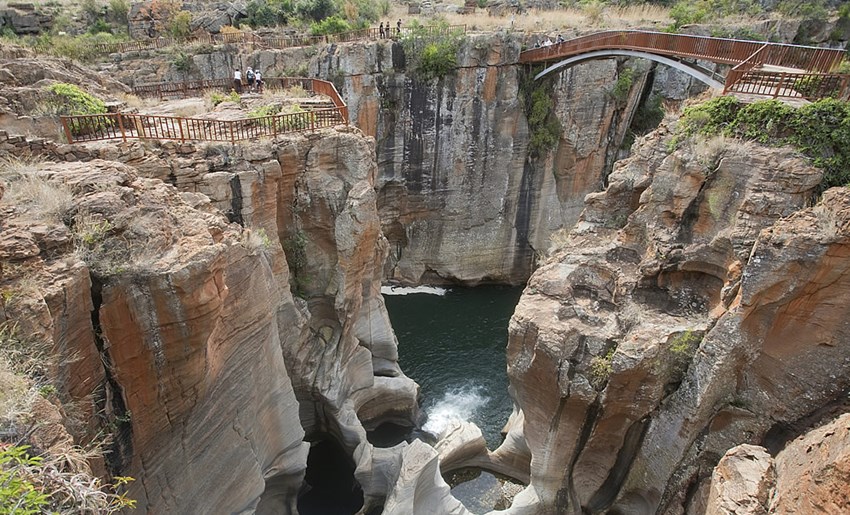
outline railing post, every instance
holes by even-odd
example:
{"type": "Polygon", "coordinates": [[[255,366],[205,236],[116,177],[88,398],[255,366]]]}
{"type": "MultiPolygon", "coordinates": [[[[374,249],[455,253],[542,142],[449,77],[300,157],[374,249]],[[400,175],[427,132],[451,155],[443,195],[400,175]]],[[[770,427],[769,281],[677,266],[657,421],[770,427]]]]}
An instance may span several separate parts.
{"type": "Polygon", "coordinates": [[[118,112],[117,116],[118,118],[118,122],[119,128],[121,133],[122,141],[126,143],[127,140],[123,123],[123,116],[121,112],[118,112]]]}
{"type": "Polygon", "coordinates": [[[176,120],[178,120],[179,130],[180,128],[180,133],[181,143],[185,142],[184,132],[183,127],[183,119],[184,118],[180,117],[176,120]]]}
{"type": "Polygon", "coordinates": [[[230,129],[231,140],[231,144],[234,145],[235,143],[235,136],[234,121],[229,121],[228,125],[230,129]]]}
{"type": "Polygon", "coordinates": [[[68,124],[70,119],[67,117],[62,116],[61,119],[63,126],[67,142],[70,143],[68,144],[73,143],[73,139],[72,137],[70,128],[68,124]]]}
{"type": "Polygon", "coordinates": [[[781,73],[778,81],[776,86],[774,90],[773,98],[777,98],[779,96],[780,90],[786,79],[787,73],[783,72],[784,73],[781,73]]]}

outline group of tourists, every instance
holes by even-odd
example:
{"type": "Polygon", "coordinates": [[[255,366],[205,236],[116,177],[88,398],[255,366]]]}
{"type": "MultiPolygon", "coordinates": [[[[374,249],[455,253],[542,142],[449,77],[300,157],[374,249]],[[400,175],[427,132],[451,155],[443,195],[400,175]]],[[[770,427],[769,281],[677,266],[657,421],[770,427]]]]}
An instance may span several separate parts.
{"type": "MultiPolygon", "coordinates": [[[[381,39],[393,37],[392,29],[389,22],[385,22],[387,23],[381,22],[379,26],[379,35],[381,39]]],[[[399,19],[396,24],[396,31],[395,33],[396,37],[400,36],[401,32],[402,21],[403,20],[399,19]]]]}
{"type": "Polygon", "coordinates": [[[551,46],[555,44],[559,44],[565,42],[565,39],[559,34],[554,42],[548,37],[541,43],[539,40],[536,42],[534,48],[538,48],[551,46]]]}
{"type": "MultiPolygon", "coordinates": [[[[249,92],[253,92],[262,93],[264,84],[262,75],[259,69],[255,70],[250,67],[248,67],[245,73],[245,78],[249,92]]],[[[234,69],[233,84],[233,89],[240,94],[243,92],[243,81],[242,72],[237,68],[234,69]]]]}

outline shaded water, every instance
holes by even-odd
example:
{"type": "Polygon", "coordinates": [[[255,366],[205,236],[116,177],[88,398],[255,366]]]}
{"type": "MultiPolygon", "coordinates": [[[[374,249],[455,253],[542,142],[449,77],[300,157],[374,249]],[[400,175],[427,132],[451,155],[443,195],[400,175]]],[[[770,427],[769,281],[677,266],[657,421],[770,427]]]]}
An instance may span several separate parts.
{"type": "Polygon", "coordinates": [[[522,291],[519,287],[485,286],[473,288],[453,288],[441,295],[408,292],[404,295],[384,295],[392,324],[399,341],[399,362],[403,371],[421,385],[421,405],[428,418],[422,430],[437,434],[451,418],[470,420],[480,426],[490,449],[495,448],[501,441],[500,432],[511,412],[511,405],[507,390],[505,351],[508,323],[522,291]]]}

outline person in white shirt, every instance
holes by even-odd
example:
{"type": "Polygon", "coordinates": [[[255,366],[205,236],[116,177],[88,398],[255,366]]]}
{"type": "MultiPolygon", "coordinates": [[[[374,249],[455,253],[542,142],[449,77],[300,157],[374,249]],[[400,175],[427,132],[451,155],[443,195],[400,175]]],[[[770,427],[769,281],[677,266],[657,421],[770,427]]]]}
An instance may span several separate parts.
{"type": "Polygon", "coordinates": [[[257,93],[258,93],[262,94],[263,90],[263,84],[262,75],[259,69],[254,71],[255,78],[255,82],[257,93]]]}
{"type": "Polygon", "coordinates": [[[236,92],[241,94],[242,90],[242,75],[240,69],[234,69],[233,88],[236,92]]]}

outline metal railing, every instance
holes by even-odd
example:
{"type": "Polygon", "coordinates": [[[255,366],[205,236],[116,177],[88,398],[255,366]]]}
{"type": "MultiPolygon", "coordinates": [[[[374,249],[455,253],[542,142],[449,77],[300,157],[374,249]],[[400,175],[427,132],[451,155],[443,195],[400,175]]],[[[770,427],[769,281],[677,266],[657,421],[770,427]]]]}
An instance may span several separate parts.
{"type": "MultiPolygon", "coordinates": [[[[302,112],[232,120],[219,120],[125,113],[114,113],[60,117],[67,141],[73,143],[108,140],[151,139],[184,141],[216,141],[232,143],[264,137],[274,137],[280,134],[307,131],[349,123],[348,108],[332,83],[317,79],[293,77],[265,78],[272,87],[288,88],[296,85],[316,94],[326,95],[335,104],[333,108],[314,109],[302,112]]],[[[142,87],[144,91],[160,95],[165,91],[202,91],[204,87],[214,87],[228,83],[228,79],[218,79],[183,83],[148,85],[142,87]]]]}
{"type": "Polygon", "coordinates": [[[831,72],[844,58],[844,51],[840,49],[829,49],[816,47],[708,37],[647,31],[621,30],[601,32],[569,40],[559,44],[524,51],[520,55],[520,63],[529,63],[554,60],[579,54],[594,50],[615,49],[642,50],[657,54],[703,59],[726,64],[738,64],[746,61],[755,54],[759,53],[758,64],[768,64],[800,69],[806,71],[831,72]]]}
{"type": "Polygon", "coordinates": [[[807,73],[776,72],[757,70],[733,70],[729,72],[724,93],[730,92],[743,93],[786,98],[798,98],[812,100],[829,97],[847,100],[848,85],[850,87],[850,75],[842,74],[807,73]]]}
{"type": "MultiPolygon", "coordinates": [[[[222,78],[220,79],[209,79],[136,85],[132,87],[133,94],[140,97],[153,97],[162,99],[174,97],[184,98],[192,96],[197,96],[207,91],[216,90],[228,92],[234,87],[233,79],[222,78]]],[[[321,93],[314,90],[314,83],[322,83],[326,82],[317,79],[298,77],[271,77],[262,79],[266,89],[287,89],[294,86],[299,86],[310,92],[321,93]]],[[[321,94],[326,94],[327,87],[321,94]]],[[[333,91],[338,96],[334,87],[333,91]]],[[[333,97],[333,93],[327,95],[333,97]]]]}
{"type": "Polygon", "coordinates": [[[844,98],[848,94],[848,75],[829,73],[838,67],[844,58],[844,50],[805,46],[644,31],[621,30],[596,33],[548,46],[525,51],[520,54],[520,63],[529,63],[553,61],[596,50],[638,50],[656,54],[713,61],[717,63],[736,65],[726,74],[724,92],[738,92],[781,97],[814,99],[828,97],[844,98]],[[777,67],[783,70],[759,69],[767,66],[777,67]]]}

